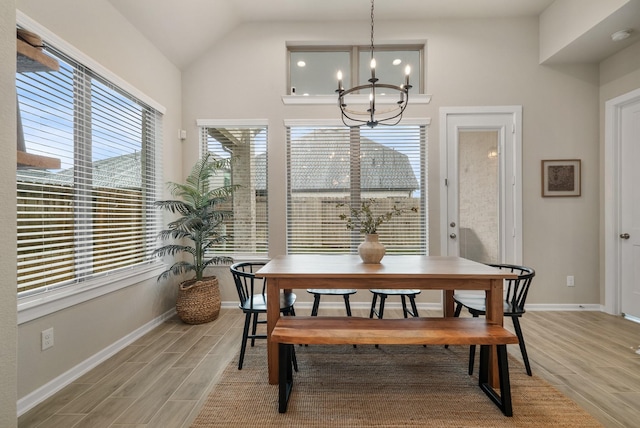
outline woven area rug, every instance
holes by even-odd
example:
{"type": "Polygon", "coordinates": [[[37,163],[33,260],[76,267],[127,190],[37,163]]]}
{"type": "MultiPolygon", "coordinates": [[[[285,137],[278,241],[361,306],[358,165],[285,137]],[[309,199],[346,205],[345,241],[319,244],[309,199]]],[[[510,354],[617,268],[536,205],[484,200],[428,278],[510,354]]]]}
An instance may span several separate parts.
{"type": "Polygon", "coordinates": [[[296,346],[299,372],[294,374],[294,386],[287,413],[278,413],[278,387],[267,383],[266,348],[263,340],[253,348],[248,348],[242,371],[237,369],[237,356],[225,370],[219,382],[212,391],[192,427],[276,426],[283,427],[503,427],[601,427],[599,423],[584,410],[549,384],[535,376],[527,376],[521,363],[510,357],[510,371],[514,417],[505,417],[477,385],[477,376],[467,375],[468,347],[382,346],[378,348],[371,346],[296,346]]]}

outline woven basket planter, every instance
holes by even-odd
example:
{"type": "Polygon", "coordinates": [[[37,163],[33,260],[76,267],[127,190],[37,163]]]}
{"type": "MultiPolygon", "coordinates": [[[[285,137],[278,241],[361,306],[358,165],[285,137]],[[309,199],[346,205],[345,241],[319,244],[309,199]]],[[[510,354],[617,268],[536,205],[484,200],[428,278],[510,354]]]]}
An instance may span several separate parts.
{"type": "Polygon", "coordinates": [[[220,313],[221,303],[219,286],[217,277],[208,277],[200,281],[192,280],[186,281],[180,284],[176,303],[176,311],[180,319],[187,324],[200,324],[210,322],[216,319],[220,313]]]}

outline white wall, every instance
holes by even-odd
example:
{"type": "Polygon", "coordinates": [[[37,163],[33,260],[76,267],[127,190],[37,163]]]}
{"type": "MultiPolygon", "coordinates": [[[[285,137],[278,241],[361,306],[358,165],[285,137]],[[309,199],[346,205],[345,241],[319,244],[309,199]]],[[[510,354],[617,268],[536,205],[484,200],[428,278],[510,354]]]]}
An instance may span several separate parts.
{"type": "MultiPolygon", "coordinates": [[[[60,0],[49,2],[34,0],[19,0],[16,5],[17,9],[100,64],[126,82],[166,108],[164,119],[164,172],[167,180],[181,180],[181,146],[177,132],[181,127],[181,72],[173,65],[115,10],[107,0],[94,0],[87,2],[60,0]]],[[[175,287],[170,284],[157,285],[154,278],[116,292],[20,325],[18,331],[18,399],[22,398],[164,313],[174,306],[175,287]],[[40,331],[54,326],[55,346],[47,351],[40,351],[40,331]]],[[[13,166],[1,169],[11,176],[2,181],[1,189],[10,195],[6,200],[15,200],[15,161],[13,166]]],[[[12,243],[8,256],[1,259],[10,261],[15,270],[15,239],[3,239],[4,243],[12,243]]],[[[15,278],[7,285],[15,298],[15,278]]],[[[15,99],[9,96],[11,104],[15,105],[15,99]]],[[[15,225],[15,220],[3,223],[15,225]]],[[[2,163],[11,160],[3,157],[2,163]]],[[[2,61],[3,65],[14,61],[2,61]]],[[[15,43],[12,32],[11,43],[15,43]]],[[[11,145],[15,146],[15,137],[11,145]]],[[[10,57],[15,59],[15,52],[10,57]]]]}
{"type": "MultiPolygon", "coordinates": [[[[538,19],[449,20],[377,23],[376,32],[377,43],[427,40],[426,91],[434,97],[428,106],[410,105],[407,116],[438,118],[438,109],[443,106],[523,105],[524,263],[535,267],[537,275],[530,299],[532,303],[596,304],[600,302],[598,260],[599,183],[598,166],[598,65],[579,65],[552,68],[538,65],[538,19]],[[583,196],[578,198],[542,198],[540,187],[540,160],[580,157],[583,167],[583,196]],[[566,275],[575,275],[576,287],[566,287],[566,275]]],[[[196,118],[265,118],[269,120],[269,221],[272,255],[284,253],[286,184],[284,120],[292,118],[339,118],[335,106],[284,106],[281,100],[287,85],[286,41],[310,41],[324,43],[366,43],[367,26],[362,23],[291,24],[287,23],[268,24],[254,23],[240,26],[183,72],[183,123],[191,135],[185,146],[184,161],[189,164],[197,158],[198,149],[196,118]]],[[[439,173],[439,124],[433,119],[429,131],[429,152],[430,254],[439,253],[439,198],[437,180],[439,173]]],[[[222,284],[223,300],[235,300],[230,284],[222,284]]],[[[369,293],[357,293],[355,300],[370,301],[369,293]]],[[[307,298],[305,292],[298,296],[307,298]]]]}
{"type": "MultiPolygon", "coordinates": [[[[0,426],[8,428],[16,426],[17,354],[16,268],[16,212],[12,209],[2,209],[0,213],[0,235],[3,239],[0,248],[0,272],[2,279],[0,288],[0,426]]],[[[0,158],[0,198],[4,201],[15,201],[16,193],[15,185],[16,145],[15,76],[16,65],[15,60],[1,60],[0,65],[0,123],[0,147],[3,147],[3,154],[0,158]]],[[[15,58],[15,2],[10,0],[0,2],[0,58],[15,58]]]]}

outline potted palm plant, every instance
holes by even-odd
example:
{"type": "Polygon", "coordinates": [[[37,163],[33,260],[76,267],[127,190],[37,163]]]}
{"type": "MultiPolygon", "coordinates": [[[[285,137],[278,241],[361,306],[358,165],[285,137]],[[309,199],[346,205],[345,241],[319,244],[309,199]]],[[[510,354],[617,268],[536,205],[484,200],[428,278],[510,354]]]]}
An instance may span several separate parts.
{"type": "Polygon", "coordinates": [[[205,154],[193,167],[184,183],[169,182],[168,186],[172,195],[179,199],[156,201],[154,206],[180,216],[168,224],[167,228],[161,231],[158,236],[163,241],[171,240],[172,242],[154,250],[154,255],[162,257],[183,255],[187,257],[176,261],[158,277],[158,281],[173,276],[192,274],[193,277],[180,283],[176,306],[177,315],[186,323],[197,324],[213,321],[219,316],[221,302],[218,281],[215,276],[205,277],[205,268],[218,264],[233,263],[233,258],[213,254],[213,247],[229,238],[224,232],[224,225],[232,215],[232,211],[226,208],[235,189],[233,185],[214,186],[213,179],[231,166],[231,159],[216,159],[210,154],[205,154]]]}

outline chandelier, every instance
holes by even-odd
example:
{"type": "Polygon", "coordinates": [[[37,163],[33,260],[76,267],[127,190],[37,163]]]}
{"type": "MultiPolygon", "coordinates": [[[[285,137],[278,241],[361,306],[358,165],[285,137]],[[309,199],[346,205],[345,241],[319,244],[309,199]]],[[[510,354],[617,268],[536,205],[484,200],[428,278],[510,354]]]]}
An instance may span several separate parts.
{"type": "Polygon", "coordinates": [[[370,64],[371,76],[368,80],[369,83],[353,87],[345,90],[342,83],[342,72],[338,71],[337,75],[338,85],[338,104],[341,111],[341,117],[344,124],[349,127],[358,127],[366,125],[372,128],[380,125],[393,126],[399,123],[408,104],[409,96],[409,91],[412,87],[409,83],[410,67],[408,64],[405,69],[405,80],[404,84],[398,85],[379,83],[375,75],[376,63],[374,55],[374,0],[371,0],[371,44],[370,46],[371,58],[370,64]],[[399,93],[399,100],[390,107],[381,109],[376,106],[376,88],[390,89],[399,93]],[[346,102],[346,95],[360,91],[364,93],[369,92],[369,100],[368,109],[363,108],[360,110],[349,108],[346,102]]]}

